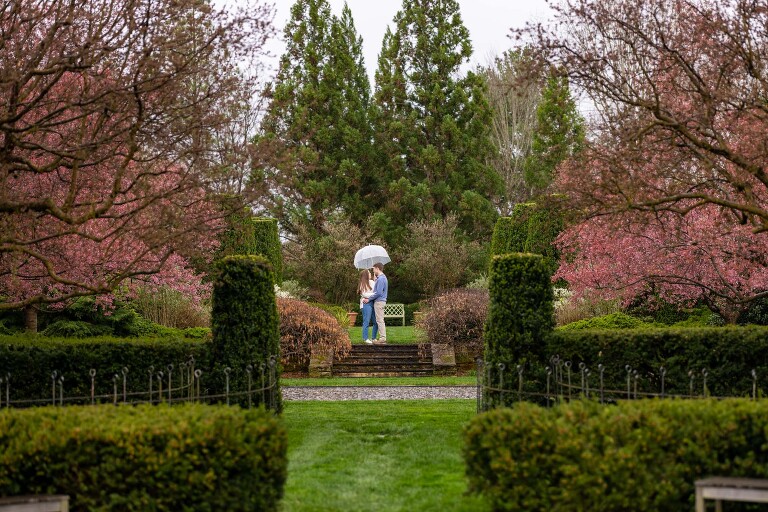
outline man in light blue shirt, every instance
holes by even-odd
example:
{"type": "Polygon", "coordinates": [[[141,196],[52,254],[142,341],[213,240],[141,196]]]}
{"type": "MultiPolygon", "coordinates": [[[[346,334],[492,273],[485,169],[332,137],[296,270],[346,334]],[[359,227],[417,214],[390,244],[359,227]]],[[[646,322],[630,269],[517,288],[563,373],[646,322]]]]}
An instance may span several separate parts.
{"type": "Polygon", "coordinates": [[[386,304],[388,291],[388,281],[386,276],[383,271],[383,264],[377,262],[372,269],[376,278],[372,295],[368,298],[363,299],[363,303],[373,302],[375,315],[379,338],[372,343],[376,344],[386,344],[386,328],[384,318],[384,309],[386,304]]]}

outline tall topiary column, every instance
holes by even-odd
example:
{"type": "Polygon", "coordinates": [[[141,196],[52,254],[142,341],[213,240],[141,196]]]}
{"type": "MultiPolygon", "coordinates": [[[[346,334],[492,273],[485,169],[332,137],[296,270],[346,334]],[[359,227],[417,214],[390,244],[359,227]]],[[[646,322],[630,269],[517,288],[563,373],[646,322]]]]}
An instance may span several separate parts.
{"type": "Polygon", "coordinates": [[[491,247],[491,256],[516,252],[524,252],[525,243],[528,236],[528,211],[535,207],[535,203],[522,203],[516,205],[511,216],[497,219],[492,236],[491,247]]]}
{"type": "Polygon", "coordinates": [[[283,265],[280,238],[279,240],[278,225],[277,220],[273,218],[267,218],[255,217],[251,219],[253,227],[253,245],[250,253],[264,255],[271,262],[274,274],[275,282],[279,284],[282,282],[282,273],[283,265]]]}
{"type": "Polygon", "coordinates": [[[521,203],[516,205],[510,217],[502,217],[498,219],[494,228],[491,245],[491,256],[495,255],[519,252],[540,254],[544,256],[550,272],[554,273],[558,265],[559,253],[552,244],[562,229],[563,223],[563,215],[555,203],[548,205],[542,205],[535,203],[521,203]]]}
{"type": "MultiPolygon", "coordinates": [[[[245,368],[250,364],[253,369],[251,387],[255,389],[260,387],[261,364],[267,365],[265,371],[269,369],[270,356],[275,356],[276,363],[275,374],[276,398],[272,405],[278,412],[282,408],[279,385],[279,322],[273,283],[274,279],[270,262],[261,255],[236,255],[226,257],[217,264],[212,296],[212,330],[213,334],[212,367],[205,381],[211,385],[210,394],[224,394],[226,383],[224,369],[230,367],[229,381],[230,393],[248,391],[248,375],[245,368]]],[[[253,392],[250,399],[254,405],[262,402],[263,393],[253,392]]],[[[248,404],[248,396],[240,396],[231,403],[248,404]]]]}
{"type": "Polygon", "coordinates": [[[521,364],[530,377],[532,371],[541,368],[546,357],[544,337],[554,328],[554,316],[553,295],[550,274],[544,258],[540,255],[521,253],[510,253],[493,257],[489,277],[490,305],[484,333],[484,346],[486,366],[485,382],[487,387],[508,390],[511,392],[486,391],[484,398],[486,405],[491,407],[510,404],[517,396],[518,383],[516,367],[521,364]],[[500,370],[499,364],[504,364],[505,371],[500,370]]]}

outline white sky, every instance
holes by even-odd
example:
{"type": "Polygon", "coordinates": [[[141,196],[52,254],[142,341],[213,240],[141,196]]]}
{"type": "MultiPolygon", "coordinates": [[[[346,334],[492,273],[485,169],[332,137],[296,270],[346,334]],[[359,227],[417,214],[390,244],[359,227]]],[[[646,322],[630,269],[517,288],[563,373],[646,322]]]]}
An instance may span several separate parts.
{"type": "MultiPolygon", "coordinates": [[[[474,51],[471,66],[488,63],[491,56],[497,55],[513,46],[513,41],[508,37],[510,28],[523,27],[527,21],[533,22],[544,21],[548,18],[550,11],[545,0],[458,0],[461,10],[462,20],[469,31],[474,51]]],[[[377,61],[386,27],[391,24],[396,12],[402,8],[402,0],[347,0],[358,32],[363,39],[363,48],[365,63],[372,83],[377,61]]],[[[278,39],[268,46],[275,58],[271,66],[274,73],[279,57],[283,52],[285,47],[282,41],[284,27],[290,15],[290,9],[295,0],[272,0],[276,8],[274,25],[278,31],[278,39]]],[[[329,0],[333,14],[340,16],[345,0],[329,0]]]]}

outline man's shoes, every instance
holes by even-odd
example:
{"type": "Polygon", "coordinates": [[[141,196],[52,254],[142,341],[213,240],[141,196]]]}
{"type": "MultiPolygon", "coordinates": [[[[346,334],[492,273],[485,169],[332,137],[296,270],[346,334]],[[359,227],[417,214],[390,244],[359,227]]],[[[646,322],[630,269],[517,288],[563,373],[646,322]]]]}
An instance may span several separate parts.
{"type": "Polygon", "coordinates": [[[371,343],[378,345],[382,345],[387,344],[386,339],[384,338],[380,338],[375,340],[371,343]]]}
{"type": "Polygon", "coordinates": [[[367,339],[363,341],[365,342],[363,343],[369,344],[373,344],[373,341],[371,339],[367,339]]]}

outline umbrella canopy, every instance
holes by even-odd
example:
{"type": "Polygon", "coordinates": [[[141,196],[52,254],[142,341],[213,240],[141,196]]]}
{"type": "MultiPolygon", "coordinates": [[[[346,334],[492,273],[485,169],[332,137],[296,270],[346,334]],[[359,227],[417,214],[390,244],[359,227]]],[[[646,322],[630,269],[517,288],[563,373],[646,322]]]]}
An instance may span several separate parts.
{"type": "Polygon", "coordinates": [[[385,264],[390,262],[391,260],[386,250],[381,245],[368,245],[358,250],[354,258],[354,264],[357,269],[365,269],[370,268],[377,263],[385,264]]]}

